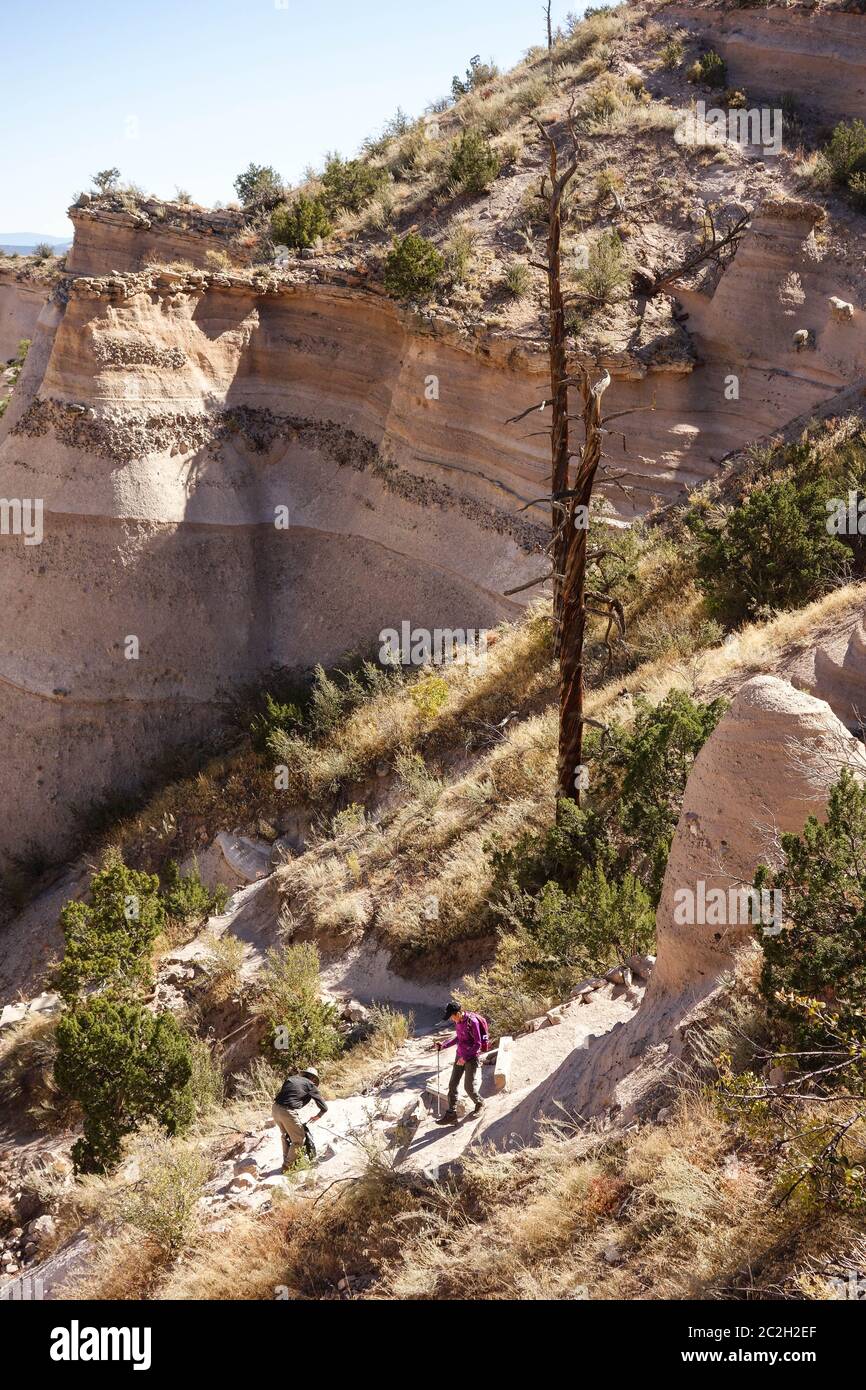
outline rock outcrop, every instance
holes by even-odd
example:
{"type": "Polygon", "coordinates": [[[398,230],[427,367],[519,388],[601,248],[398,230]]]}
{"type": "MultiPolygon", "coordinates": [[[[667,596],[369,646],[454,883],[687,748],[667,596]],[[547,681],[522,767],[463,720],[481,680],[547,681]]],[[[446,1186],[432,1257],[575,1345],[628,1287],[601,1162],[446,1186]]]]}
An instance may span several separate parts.
{"type": "Polygon", "coordinates": [[[562,1110],[584,1117],[628,1113],[646,1104],[669,1079],[671,1070],[681,1055],[689,1027],[700,1015],[702,1005],[733,961],[735,952],[755,931],[740,907],[732,909],[731,890],[751,884],[757,863],[777,861],[778,836],[787,831],[800,833],[809,814],[823,815],[829,788],[845,765],[866,776],[866,756],[861,745],[824,703],[770,675],[748,680],[700,753],[689,778],[667,868],[657,916],[658,957],[641,1007],[632,1019],[576,1050],[509,1118],[508,1126],[492,1124],[484,1137],[502,1146],[531,1137],[541,1116],[562,1110]],[[683,891],[706,903],[712,890],[721,890],[729,905],[721,921],[715,911],[696,910],[691,921],[682,921],[683,891]]]}
{"type": "Polygon", "coordinates": [[[0,366],[16,355],[20,341],[33,338],[37,321],[47,299],[48,288],[45,284],[21,271],[12,268],[12,262],[0,267],[0,366]]]}
{"type": "Polygon", "coordinates": [[[727,8],[705,3],[667,5],[658,16],[664,23],[679,25],[697,34],[727,61],[729,85],[760,99],[773,98],[778,105],[786,97],[829,118],[849,121],[866,110],[866,25],[862,14],[814,7],[774,6],[759,9],[727,8]]]}
{"type": "MultiPolygon", "coordinates": [[[[68,269],[76,275],[98,275],[110,271],[139,271],[150,261],[183,261],[198,267],[207,267],[215,256],[225,256],[225,242],[240,232],[243,214],[231,209],[213,210],[151,198],[138,200],[129,207],[121,196],[106,195],[100,198],[83,193],[69,212],[75,231],[73,247],[67,259],[68,269]]],[[[235,241],[232,246],[232,261],[243,262],[245,258],[241,245],[235,241]]]]}

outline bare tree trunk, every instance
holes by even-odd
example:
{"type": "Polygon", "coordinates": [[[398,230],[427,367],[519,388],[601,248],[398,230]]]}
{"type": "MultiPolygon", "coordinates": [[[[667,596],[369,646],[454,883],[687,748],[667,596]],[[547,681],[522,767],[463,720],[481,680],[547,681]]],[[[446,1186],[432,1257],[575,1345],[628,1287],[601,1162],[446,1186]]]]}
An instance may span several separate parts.
{"type": "Polygon", "coordinates": [[[546,13],[546,18],[548,53],[549,80],[552,87],[553,84],[553,37],[551,15],[552,0],[547,0],[545,9],[546,13]]]}
{"type": "Polygon", "coordinates": [[[581,385],[585,439],[564,520],[562,537],[563,569],[560,622],[560,698],[557,785],[557,799],[571,799],[579,804],[583,784],[584,682],[584,648],[587,610],[586,577],[588,558],[588,529],[582,522],[588,514],[602,450],[601,415],[601,397],[611,379],[606,372],[595,386],[591,386],[586,370],[581,368],[581,385]]]}
{"type": "MultiPolygon", "coordinates": [[[[551,488],[553,611],[556,655],[560,665],[560,692],[557,800],[580,801],[584,723],[584,648],[587,612],[586,576],[589,559],[587,522],[593,490],[602,455],[601,396],[611,380],[606,371],[594,387],[583,367],[579,376],[583,404],[584,446],[574,455],[570,447],[569,385],[576,381],[568,375],[565,311],[561,278],[562,200],[581,156],[571,107],[568,114],[568,130],[571,141],[571,160],[560,173],[557,145],[549,129],[534,120],[549,152],[548,240],[546,272],[548,276],[550,396],[540,407],[552,406],[551,441],[551,488]],[[571,458],[579,458],[574,482],[570,484],[571,458]]],[[[622,609],[615,599],[596,593],[591,597],[603,606],[590,611],[604,614],[622,630],[622,609]]],[[[511,422],[526,418],[528,409],[511,422]]],[[[546,177],[540,193],[545,197],[546,177]]]]}
{"type": "Polygon", "coordinates": [[[560,651],[562,631],[562,591],[564,574],[566,505],[556,499],[567,490],[570,452],[567,356],[565,314],[561,283],[562,196],[573,171],[558,175],[558,158],[555,144],[551,138],[549,148],[549,163],[551,186],[548,239],[549,314],[549,354],[552,415],[551,440],[552,471],[551,476],[552,508],[553,610],[555,629],[555,653],[560,651]]]}

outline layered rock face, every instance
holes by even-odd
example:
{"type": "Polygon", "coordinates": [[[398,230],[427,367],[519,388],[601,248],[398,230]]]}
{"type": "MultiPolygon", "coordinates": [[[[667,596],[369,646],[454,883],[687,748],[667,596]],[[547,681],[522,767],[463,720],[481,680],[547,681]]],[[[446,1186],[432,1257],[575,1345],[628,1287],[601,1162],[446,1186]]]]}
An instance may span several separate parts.
{"type": "MultiPolygon", "coordinates": [[[[234,214],[168,211],[147,204],[139,214],[87,206],[71,210],[77,231],[70,266],[89,271],[61,283],[43,310],[0,440],[0,496],[43,505],[41,544],[8,527],[0,537],[0,583],[8,605],[0,646],[0,722],[9,750],[1,780],[7,807],[0,856],[35,844],[56,856],[89,805],[139,785],[156,756],[216,730],[224,697],[277,665],[301,667],[370,648],[385,627],[484,628],[517,614],[538,588],[505,595],[543,573],[550,512],[543,502],[549,463],[543,416],[506,422],[546,395],[548,363],[539,349],[409,312],[356,275],[300,265],[285,273],[136,267],[177,256],[199,263],[232,231],[234,214]]],[[[809,251],[814,212],[785,205],[759,217],[712,297],[688,297],[696,354],[683,358],[656,351],[610,355],[612,410],[626,412],[623,463],[634,492],[611,491],[609,501],[625,518],[676,498],[714,472],[722,455],[833,395],[855,375],[863,349],[862,312],[843,324],[817,312],[840,284],[809,251]],[[779,305],[788,257],[799,247],[802,302],[815,325],[813,350],[797,355],[786,341],[803,316],[779,305]],[[755,300],[766,302],[774,336],[756,344],[753,324],[755,300]],[[725,400],[725,376],[733,370],[742,378],[739,397],[725,400]]]]}
{"type": "MultiPolygon", "coordinates": [[[[41,381],[22,375],[2,453],[3,496],[44,499],[44,538],[39,545],[11,533],[0,540],[1,583],[10,603],[0,653],[5,740],[6,851],[37,838],[57,851],[80,809],[107,793],[136,784],[155,754],[215,728],[219,698],[277,665],[304,666],[368,647],[385,627],[484,628],[520,610],[502,591],[539,573],[545,528],[516,515],[516,485],[525,466],[519,439],[512,440],[512,459],[492,473],[491,423],[509,413],[512,373],[501,363],[467,379],[467,354],[440,350],[436,364],[451,407],[423,403],[430,347],[410,339],[390,305],[344,296],[266,295],[230,287],[179,291],[171,278],[155,291],[117,282],[105,291],[74,282],[50,348],[41,381]],[[416,459],[433,453],[433,467],[416,459]]],[[[47,323],[35,359],[52,338],[47,323]]]]}
{"type": "MultiPolygon", "coordinates": [[[[69,212],[75,231],[73,246],[67,258],[68,271],[77,275],[99,275],[108,271],[138,271],[151,260],[188,262],[197,267],[207,267],[210,254],[223,252],[226,239],[241,227],[241,214],[232,210],[208,210],[150,199],[140,200],[134,208],[126,208],[118,197],[115,207],[96,204],[86,193],[69,212]]],[[[243,260],[242,251],[236,243],[232,248],[232,261],[243,260]]]]}
{"type": "Polygon", "coordinates": [[[4,364],[15,355],[21,339],[32,339],[38,319],[46,300],[47,294],[46,287],[14,271],[0,268],[0,364],[4,364]]]}
{"type": "Polygon", "coordinates": [[[783,95],[792,97],[799,103],[838,120],[851,120],[866,111],[866,18],[862,14],[783,7],[760,9],[719,9],[709,5],[673,5],[667,6],[658,17],[664,23],[675,23],[701,35],[727,61],[729,85],[745,89],[751,95],[780,101],[783,95]]]}
{"type": "Polygon", "coordinates": [[[823,210],[812,203],[766,202],[756,213],[732,261],[711,297],[681,289],[676,294],[690,314],[689,327],[700,345],[707,397],[715,387],[719,429],[730,432],[732,413],[741,429],[751,417],[753,438],[770,432],[783,423],[805,415],[824,401],[866,377],[866,316],[861,305],[860,268],[856,262],[828,256],[820,245],[823,210]],[[726,399],[725,389],[731,375],[736,377],[737,404],[726,399]],[[841,299],[852,303],[850,316],[840,316],[831,301],[841,299]]]}

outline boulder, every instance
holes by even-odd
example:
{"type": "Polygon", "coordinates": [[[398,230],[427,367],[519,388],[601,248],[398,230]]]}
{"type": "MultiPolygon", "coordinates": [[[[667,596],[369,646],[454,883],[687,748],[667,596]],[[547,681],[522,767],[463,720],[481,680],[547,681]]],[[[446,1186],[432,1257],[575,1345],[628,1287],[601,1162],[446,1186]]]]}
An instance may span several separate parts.
{"type": "Polygon", "coordinates": [[[25,1230],[25,1235],[28,1242],[33,1242],[39,1250],[53,1240],[56,1234],[56,1223],[53,1217],[46,1213],[29,1222],[25,1230]]]}
{"type": "Polygon", "coordinates": [[[494,1087],[497,1092],[507,1091],[509,1086],[513,1060],[514,1040],[511,1035],[502,1035],[499,1041],[494,1069],[494,1087]]]}
{"type": "Polygon", "coordinates": [[[43,1201],[34,1190],[26,1188],[16,1195],[15,1204],[16,1218],[25,1224],[33,1220],[41,1214],[43,1207],[43,1201]]]}
{"type": "Polygon", "coordinates": [[[640,979],[648,980],[655,965],[656,959],[655,955],[640,955],[636,954],[628,957],[625,964],[630,968],[632,974],[640,979]]]}
{"type": "Polygon", "coordinates": [[[425,1118],[427,1113],[426,1107],[422,1096],[412,1099],[404,1109],[391,1133],[396,1144],[401,1145],[408,1144],[425,1118]]]}
{"type": "Polygon", "coordinates": [[[24,1020],[27,1015],[28,1009],[28,1001],[20,1001],[13,1004],[5,1005],[0,1013],[0,1029],[16,1025],[24,1020]]]}
{"type": "Polygon", "coordinates": [[[12,1004],[4,1006],[0,1015],[0,1029],[15,1025],[34,1014],[49,1017],[59,1012],[62,1006],[62,1002],[58,994],[54,992],[44,992],[30,1000],[22,1000],[12,1004]]]}
{"type": "Polygon", "coordinates": [[[632,970],[626,965],[620,965],[613,968],[605,974],[605,979],[609,982],[619,986],[631,987],[632,981],[632,970]]]}
{"type": "Polygon", "coordinates": [[[238,834],[220,832],[216,839],[225,860],[231,870],[248,884],[270,875],[271,869],[271,847],[261,842],[256,842],[238,834]]]}
{"type": "Polygon", "coordinates": [[[660,991],[677,993],[712,981],[730,966],[736,948],[753,937],[754,929],[731,896],[752,882],[757,864],[776,859],[779,834],[788,831],[800,833],[809,814],[825,815],[828,790],[846,763],[866,776],[866,754],[828,705],[774,676],[760,675],[746,682],[698,755],[685,788],[681,817],[673,839],[657,915],[658,956],[646,997],[655,999],[660,991]],[[722,889],[728,904],[723,923],[700,905],[709,903],[711,891],[722,889]]]}
{"type": "Polygon", "coordinates": [[[847,322],[853,319],[854,313],[854,306],[849,302],[847,302],[836,296],[830,296],[829,301],[831,316],[836,322],[847,322]]]}
{"type": "Polygon", "coordinates": [[[350,1022],[354,1024],[360,1024],[366,1022],[369,1016],[369,1010],[356,999],[350,999],[343,1008],[343,1017],[350,1022]]]}

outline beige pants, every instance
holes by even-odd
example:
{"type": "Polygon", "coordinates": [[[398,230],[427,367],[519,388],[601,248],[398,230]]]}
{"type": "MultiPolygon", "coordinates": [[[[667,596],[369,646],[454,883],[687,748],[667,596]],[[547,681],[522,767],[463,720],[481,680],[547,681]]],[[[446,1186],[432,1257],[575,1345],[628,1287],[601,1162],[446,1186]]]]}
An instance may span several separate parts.
{"type": "Polygon", "coordinates": [[[304,1148],[305,1136],[303,1126],[298,1117],[298,1112],[286,1108],[274,1102],[272,1109],[272,1116],[281,1133],[284,1166],[291,1166],[304,1148]]]}

